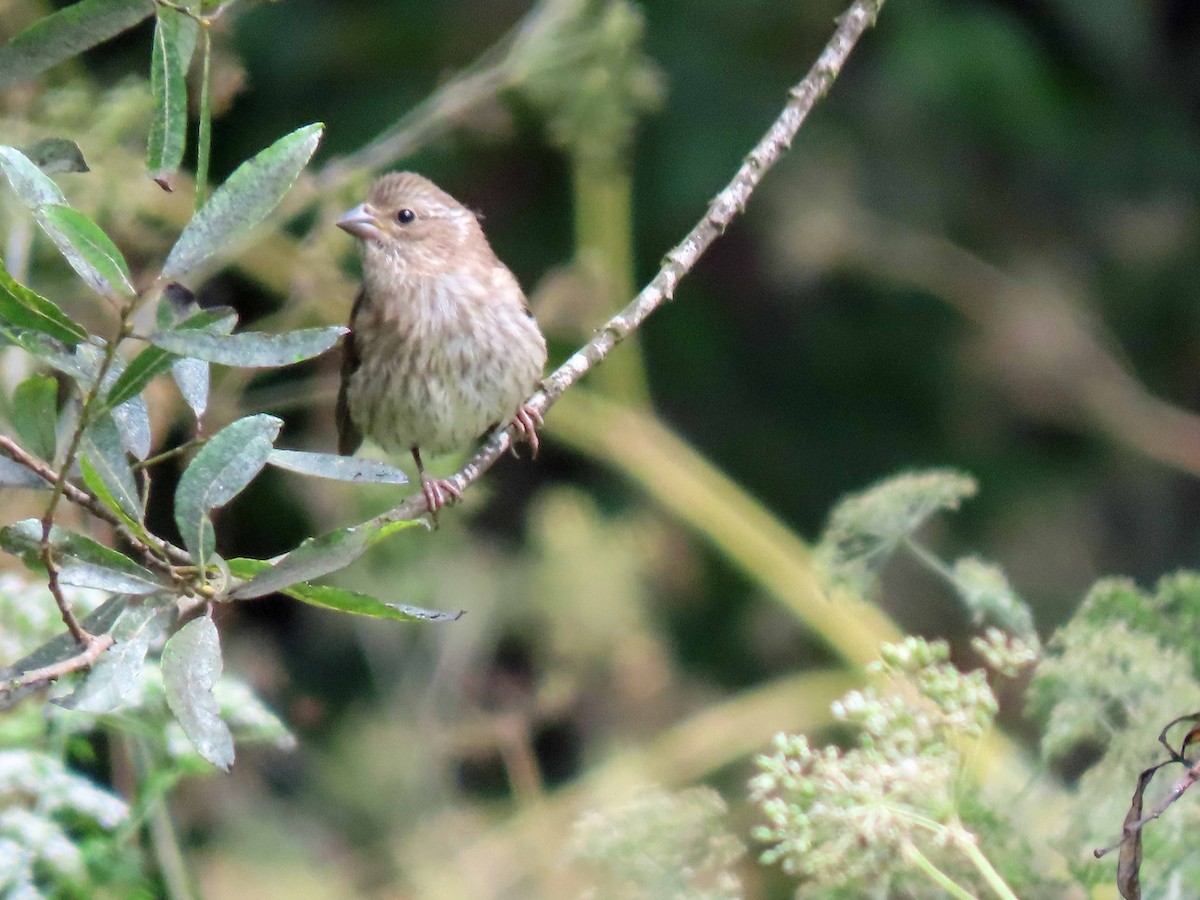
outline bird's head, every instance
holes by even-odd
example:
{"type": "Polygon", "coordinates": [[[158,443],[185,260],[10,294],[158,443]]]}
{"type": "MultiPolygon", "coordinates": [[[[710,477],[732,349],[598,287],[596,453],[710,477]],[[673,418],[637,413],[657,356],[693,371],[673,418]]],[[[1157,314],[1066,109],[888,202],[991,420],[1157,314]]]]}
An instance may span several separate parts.
{"type": "Polygon", "coordinates": [[[423,176],[408,172],[393,172],[380,177],[371,188],[367,201],[346,212],[335,224],[362,241],[365,266],[379,265],[404,269],[405,275],[418,277],[444,269],[448,261],[458,258],[471,247],[488,246],[475,215],[423,176]]]}

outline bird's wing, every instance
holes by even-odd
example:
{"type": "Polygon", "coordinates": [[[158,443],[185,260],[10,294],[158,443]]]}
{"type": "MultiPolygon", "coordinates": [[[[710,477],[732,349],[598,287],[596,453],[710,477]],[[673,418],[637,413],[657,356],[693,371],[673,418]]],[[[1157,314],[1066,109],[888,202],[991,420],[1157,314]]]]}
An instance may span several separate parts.
{"type": "Polygon", "coordinates": [[[336,408],[336,421],[338,432],[338,450],[341,455],[353,454],[363,442],[363,434],[354,424],[350,413],[348,396],[349,380],[361,365],[361,357],[355,335],[358,325],[359,314],[366,302],[366,292],[365,287],[359,291],[352,308],[349,325],[350,329],[343,339],[341,378],[336,408]]]}

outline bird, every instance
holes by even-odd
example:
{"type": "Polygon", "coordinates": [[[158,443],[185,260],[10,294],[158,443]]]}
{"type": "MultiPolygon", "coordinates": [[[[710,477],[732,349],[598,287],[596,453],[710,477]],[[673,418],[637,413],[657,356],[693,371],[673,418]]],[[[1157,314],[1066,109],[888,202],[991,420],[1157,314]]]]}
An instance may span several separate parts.
{"type": "Polygon", "coordinates": [[[542,415],[526,402],[541,382],[547,356],[546,342],[515,276],[495,255],[476,214],[419,173],[393,171],[375,180],[366,200],[337,219],[335,225],[358,239],[362,254],[362,285],[354,301],[344,345],[336,418],[339,454],[355,454],[366,436],[390,453],[412,453],[429,513],[436,526],[438,511],[450,500],[462,499],[455,481],[427,474],[421,454],[436,456],[465,449],[495,427],[511,425],[537,456],[542,415]]]}

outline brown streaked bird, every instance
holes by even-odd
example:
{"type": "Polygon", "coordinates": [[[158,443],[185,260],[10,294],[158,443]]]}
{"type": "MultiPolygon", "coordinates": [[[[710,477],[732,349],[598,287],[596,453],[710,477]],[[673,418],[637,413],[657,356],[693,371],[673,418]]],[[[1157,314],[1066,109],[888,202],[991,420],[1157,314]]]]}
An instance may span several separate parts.
{"type": "Polygon", "coordinates": [[[335,224],[360,240],[363,257],[363,285],[354,303],[345,344],[337,413],[340,454],[353,454],[367,436],[391,453],[412,452],[428,507],[434,519],[449,497],[461,499],[452,481],[427,475],[422,458],[465,449],[494,426],[513,424],[537,454],[540,414],[524,404],[541,379],[547,355],[545,339],[532,316],[516,278],[495,255],[475,215],[427,179],[411,172],[393,172],[380,177],[371,188],[367,201],[344,214],[335,224]]]}

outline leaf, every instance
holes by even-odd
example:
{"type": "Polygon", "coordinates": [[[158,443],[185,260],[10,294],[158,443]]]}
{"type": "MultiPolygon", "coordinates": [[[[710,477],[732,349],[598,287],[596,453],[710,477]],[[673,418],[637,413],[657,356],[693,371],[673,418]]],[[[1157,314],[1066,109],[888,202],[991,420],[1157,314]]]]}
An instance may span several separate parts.
{"type": "Polygon", "coordinates": [[[36,213],[37,220],[81,279],[94,290],[104,295],[110,295],[115,292],[130,296],[134,294],[129,271],[123,256],[113,242],[91,219],[68,205],[60,204],[42,205],[36,213]]]}
{"type": "Polygon", "coordinates": [[[177,331],[156,332],[149,337],[150,342],[161,348],[180,355],[235,367],[270,367],[286,365],[309,359],[328,350],[347,329],[340,326],[296,330],[279,334],[245,332],[229,335],[207,334],[184,334],[177,331]]]}
{"type": "MultiPolygon", "coordinates": [[[[300,582],[283,589],[279,592],[308,604],[338,611],[390,620],[417,621],[455,621],[463,615],[462,611],[455,613],[425,609],[413,606],[387,603],[365,594],[337,587],[300,582]]],[[[270,561],[243,558],[228,559],[229,570],[236,578],[249,579],[272,568],[270,561]]]]}
{"type": "MultiPolygon", "coordinates": [[[[105,399],[105,408],[119,405],[139,395],[152,379],[172,366],[180,357],[153,345],[140,352],[114,381],[105,399]]],[[[223,306],[212,310],[199,311],[179,325],[177,329],[193,331],[209,328],[222,332],[226,328],[232,328],[236,320],[223,306]]],[[[196,334],[192,334],[186,339],[193,340],[196,334]]]]}
{"type": "Polygon", "coordinates": [[[234,748],[231,732],[220,716],[218,703],[213,691],[222,671],[222,660],[218,632],[211,618],[204,616],[187,623],[167,642],[162,654],[162,675],[168,705],[200,755],[214,765],[228,771],[234,760],[234,748]]]}
{"type": "Polygon", "coordinates": [[[227,426],[216,434],[200,450],[183,473],[175,493],[175,518],[186,547],[198,557],[197,564],[203,568],[205,561],[215,550],[215,537],[208,513],[228,502],[250,483],[265,464],[283,421],[262,413],[241,419],[227,426]]]}
{"type": "Polygon", "coordinates": [[[877,572],[899,545],[937,511],[956,509],[962,500],[973,495],[977,489],[974,480],[958,472],[943,470],[907,473],[888,479],[869,489],[841,500],[830,515],[818,546],[818,553],[833,577],[864,593],[873,587],[877,572]]]}
{"type": "MultiPolygon", "coordinates": [[[[106,405],[98,409],[96,415],[108,414],[112,416],[120,435],[123,446],[138,459],[143,459],[149,454],[152,440],[148,409],[145,398],[135,395],[123,402],[110,408],[106,405]]],[[[123,374],[126,367],[124,360],[117,354],[113,359],[101,385],[102,391],[110,391],[123,374]]]]}
{"type": "MultiPolygon", "coordinates": [[[[65,631],[0,672],[0,712],[9,709],[26,696],[41,689],[43,685],[33,685],[22,688],[12,688],[11,683],[28,672],[72,658],[79,653],[79,647],[72,635],[65,631]]],[[[87,632],[94,635],[101,635],[107,633],[120,613],[130,601],[126,595],[115,595],[86,617],[80,623],[87,632]]]]}
{"type": "Polygon", "coordinates": [[[152,14],[155,5],[149,0],[83,0],[37,21],[0,49],[0,88],[21,80],[34,77],[48,68],[111,38],[135,25],[152,14]]]}
{"type": "Polygon", "coordinates": [[[963,557],[954,562],[951,574],[953,587],[971,614],[973,623],[977,626],[985,622],[995,623],[1013,635],[1026,638],[1037,635],[1032,614],[1027,604],[1018,596],[1000,567],[974,557],[963,557]]]}
{"type": "Polygon", "coordinates": [[[49,461],[54,460],[56,445],[57,401],[58,383],[53,377],[35,374],[20,384],[14,392],[11,418],[13,427],[26,449],[42,459],[49,461]]]}
{"type": "Polygon", "coordinates": [[[7,487],[42,489],[49,489],[51,485],[28,469],[6,457],[0,455],[0,486],[7,487]]]}
{"type": "Polygon", "coordinates": [[[21,150],[29,160],[46,174],[71,173],[85,173],[90,171],[79,146],[75,141],[64,138],[45,138],[21,150]]]}
{"type": "MultiPolygon", "coordinates": [[[[67,203],[66,199],[56,184],[19,150],[10,146],[0,146],[0,167],[15,193],[30,210],[36,212],[41,206],[67,203]]],[[[2,69],[0,69],[0,84],[4,83],[2,69]]]]}
{"type": "Polygon", "coordinates": [[[177,171],[182,160],[186,143],[187,105],[186,75],[195,47],[198,24],[194,19],[174,9],[157,7],[151,66],[151,91],[154,107],[147,147],[147,166],[155,180],[166,179],[177,171]]]}
{"type": "Polygon", "coordinates": [[[268,464],[290,471],[311,476],[343,481],[392,484],[405,484],[408,480],[406,475],[396,467],[369,460],[332,454],[274,449],[268,459],[268,464]]]}
{"type": "MultiPolygon", "coordinates": [[[[139,493],[126,456],[126,450],[116,424],[111,415],[103,415],[90,425],[84,433],[80,446],[82,456],[88,461],[104,487],[103,493],[112,500],[123,514],[133,521],[140,522],[144,514],[139,493]]],[[[85,481],[96,490],[88,480],[88,472],[81,467],[85,481]]]]}
{"type": "Polygon", "coordinates": [[[418,526],[420,522],[408,521],[381,527],[366,524],[339,529],[324,535],[306,540],[295,549],[275,562],[269,570],[264,570],[230,593],[230,599],[248,599],[263,596],[344,568],[363,554],[370,545],[396,531],[418,526]]]}
{"type": "Polygon", "coordinates": [[[33,329],[58,340],[71,347],[88,338],[88,331],[70,318],[53,302],[41,296],[13,279],[0,260],[0,319],[15,328],[33,329]]]}
{"type": "Polygon", "coordinates": [[[99,501],[120,518],[122,522],[132,530],[135,535],[144,540],[148,539],[144,528],[138,520],[129,516],[96,469],[84,454],[78,458],[80,473],[87,488],[96,496],[99,501]]]}
{"type": "Polygon", "coordinates": [[[217,189],[184,229],[168,256],[162,272],[164,278],[176,280],[243,235],[275,209],[312,156],[321,138],[324,126],[318,123],[301,128],[282,138],[237,168],[222,186],[217,189]]]}
{"type": "MultiPolygon", "coordinates": [[[[50,543],[60,570],[60,582],[77,586],[95,588],[116,593],[147,594],[162,588],[151,572],[117,551],[102,545],[90,538],[55,525],[50,531],[50,543]]],[[[30,518],[0,528],[0,548],[21,557],[26,566],[36,571],[44,571],[41,553],[42,525],[39,519],[30,518]]]]}
{"type": "Polygon", "coordinates": [[[193,412],[198,424],[206,411],[210,378],[209,365],[203,361],[191,358],[179,358],[172,365],[172,375],[181,394],[193,412]]]}
{"type": "Polygon", "coordinates": [[[61,707],[82,712],[102,714],[117,710],[133,693],[137,685],[149,650],[164,634],[176,615],[176,608],[170,603],[155,607],[145,600],[142,604],[128,606],[113,625],[111,633],[116,642],[99,660],[85,679],[70,696],[54,701],[61,707]]]}

